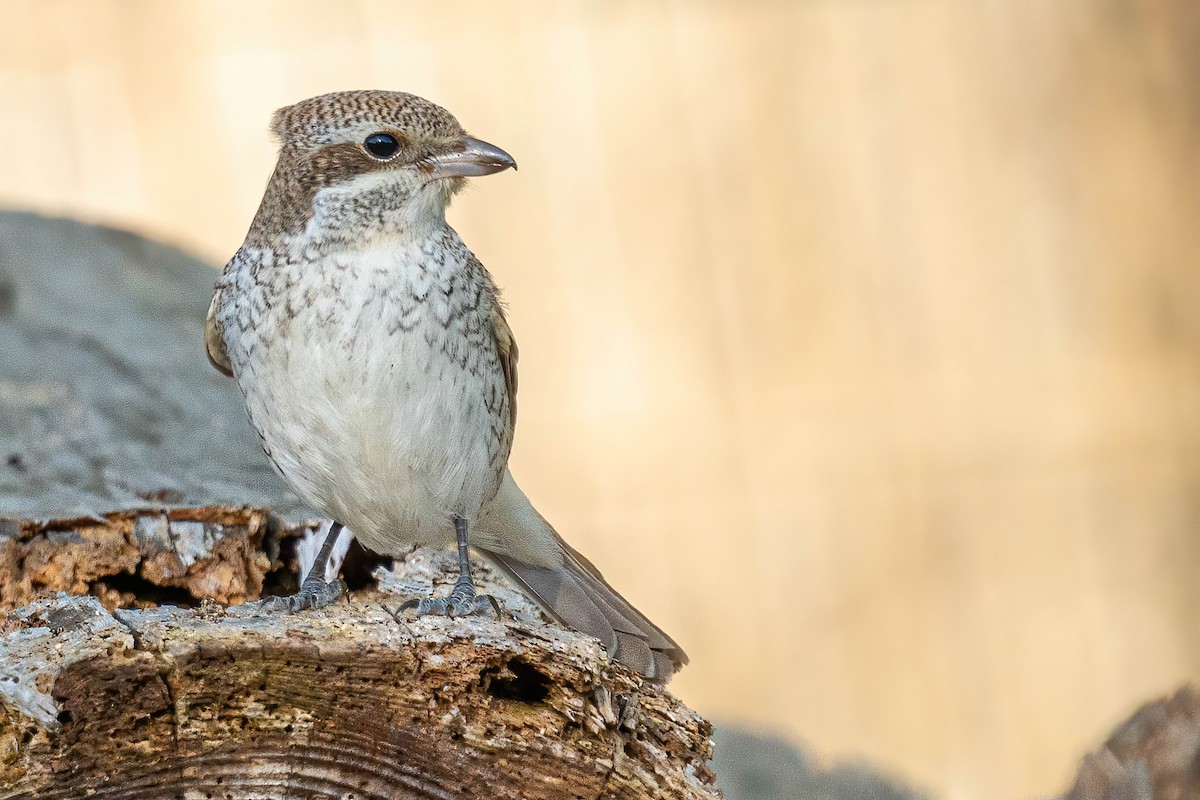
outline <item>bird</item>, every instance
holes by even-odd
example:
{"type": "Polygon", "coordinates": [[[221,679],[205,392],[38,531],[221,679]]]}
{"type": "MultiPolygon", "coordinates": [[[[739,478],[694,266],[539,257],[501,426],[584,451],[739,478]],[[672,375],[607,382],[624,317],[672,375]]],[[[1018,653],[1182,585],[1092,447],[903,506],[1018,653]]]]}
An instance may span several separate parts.
{"type": "Polygon", "coordinates": [[[496,285],[488,271],[446,220],[446,208],[469,179],[518,168],[512,155],[472,135],[444,108],[422,97],[397,91],[365,90],[327,93],[279,109],[270,124],[279,146],[277,162],[243,243],[217,280],[205,327],[205,348],[212,366],[235,380],[267,457],[289,487],[316,511],[333,522],[314,565],[285,605],[290,612],[327,605],[343,591],[339,580],[325,581],[326,561],[341,530],[347,527],[364,547],[385,555],[400,555],[415,545],[457,545],[459,576],[448,596],[419,598],[404,604],[419,614],[463,615],[501,611],[495,599],[477,593],[471,571],[472,548],[494,564],[556,621],[601,640],[610,657],[655,681],[666,682],[689,660],[681,646],[612,588],[593,564],[567,543],[530,502],[507,468],[517,416],[518,348],[496,285]]]}

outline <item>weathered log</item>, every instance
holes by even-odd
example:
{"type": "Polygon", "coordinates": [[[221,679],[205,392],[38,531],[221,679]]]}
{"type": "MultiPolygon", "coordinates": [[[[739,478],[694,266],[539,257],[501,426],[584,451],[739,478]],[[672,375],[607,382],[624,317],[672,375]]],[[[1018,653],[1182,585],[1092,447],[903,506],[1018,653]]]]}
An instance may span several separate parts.
{"type": "Polygon", "coordinates": [[[25,526],[0,548],[0,582],[9,611],[0,641],[0,798],[380,798],[716,798],[709,767],[711,727],[661,687],[610,661],[597,641],[547,623],[522,595],[484,568],[476,579],[502,600],[507,618],[410,618],[393,616],[402,598],[453,582],[453,558],[450,552],[416,549],[403,559],[374,567],[372,580],[329,608],[290,615],[270,612],[262,603],[222,606],[253,599],[288,569],[298,532],[276,528],[267,513],[232,509],[192,509],[160,514],[124,512],[103,519],[25,526]],[[164,596],[178,605],[156,605],[164,596]]]}

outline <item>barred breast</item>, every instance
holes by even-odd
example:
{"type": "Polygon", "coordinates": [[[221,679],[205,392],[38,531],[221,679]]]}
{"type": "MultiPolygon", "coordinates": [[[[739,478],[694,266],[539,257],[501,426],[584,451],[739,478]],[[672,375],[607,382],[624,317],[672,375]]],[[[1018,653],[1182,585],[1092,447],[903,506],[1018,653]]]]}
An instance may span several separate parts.
{"type": "Polygon", "coordinates": [[[412,543],[441,543],[453,538],[452,518],[461,517],[472,523],[498,489],[513,439],[504,379],[490,316],[496,293],[488,274],[450,229],[426,242],[395,242],[386,247],[284,258],[271,251],[247,249],[232,261],[217,291],[229,293],[220,310],[226,348],[251,421],[265,450],[286,482],[319,513],[345,523],[368,548],[385,553],[412,543]]]}

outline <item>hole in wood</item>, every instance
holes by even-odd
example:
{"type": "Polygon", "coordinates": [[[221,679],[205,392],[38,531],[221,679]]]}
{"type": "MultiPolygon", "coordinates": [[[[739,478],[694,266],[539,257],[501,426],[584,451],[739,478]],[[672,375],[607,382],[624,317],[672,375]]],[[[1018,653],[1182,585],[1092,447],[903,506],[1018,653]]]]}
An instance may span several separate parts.
{"type": "Polygon", "coordinates": [[[520,659],[513,659],[503,667],[488,667],[480,673],[480,683],[486,687],[487,694],[495,698],[533,704],[543,702],[549,693],[550,679],[535,667],[520,659]]]}
{"type": "Polygon", "coordinates": [[[114,592],[130,605],[136,607],[151,605],[168,605],[191,608],[199,606],[197,598],[184,588],[158,585],[140,576],[125,572],[98,578],[89,584],[88,593],[103,598],[114,592]]]}

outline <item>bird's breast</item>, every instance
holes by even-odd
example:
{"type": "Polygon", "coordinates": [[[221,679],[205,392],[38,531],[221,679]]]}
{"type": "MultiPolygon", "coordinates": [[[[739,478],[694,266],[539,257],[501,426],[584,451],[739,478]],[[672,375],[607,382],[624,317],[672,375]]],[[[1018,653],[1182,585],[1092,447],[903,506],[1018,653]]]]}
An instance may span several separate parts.
{"type": "Polygon", "coordinates": [[[412,246],[360,252],[262,268],[240,289],[239,304],[254,311],[225,336],[247,409],[267,451],[285,479],[320,510],[345,522],[367,545],[399,528],[441,527],[450,516],[474,516],[495,491],[511,444],[504,384],[489,316],[494,291],[485,275],[471,274],[467,259],[450,252],[412,246]]]}

